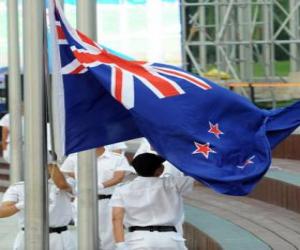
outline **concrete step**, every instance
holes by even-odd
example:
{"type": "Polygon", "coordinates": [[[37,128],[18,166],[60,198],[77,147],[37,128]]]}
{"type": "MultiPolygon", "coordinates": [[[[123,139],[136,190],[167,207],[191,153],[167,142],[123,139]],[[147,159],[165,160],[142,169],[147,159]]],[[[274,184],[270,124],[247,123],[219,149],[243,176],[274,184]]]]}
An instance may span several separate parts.
{"type": "Polygon", "coordinates": [[[190,205],[206,210],[231,222],[239,226],[248,231],[267,244],[272,249],[280,250],[285,249],[300,249],[300,216],[296,213],[283,208],[260,201],[246,197],[234,197],[217,194],[205,187],[197,186],[193,193],[186,197],[185,202],[190,205]]]}

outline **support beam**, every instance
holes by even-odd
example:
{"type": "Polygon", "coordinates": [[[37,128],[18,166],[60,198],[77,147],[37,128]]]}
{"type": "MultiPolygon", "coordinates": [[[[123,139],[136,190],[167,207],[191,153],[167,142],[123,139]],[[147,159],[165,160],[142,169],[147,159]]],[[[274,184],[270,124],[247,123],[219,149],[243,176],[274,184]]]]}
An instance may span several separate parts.
{"type": "Polygon", "coordinates": [[[249,43],[252,41],[251,32],[251,26],[252,22],[251,17],[251,3],[247,0],[242,0],[240,6],[238,6],[238,19],[239,27],[238,32],[239,30],[240,41],[244,41],[247,42],[245,45],[241,44],[239,45],[239,49],[240,71],[240,78],[245,81],[249,81],[252,79],[253,75],[253,54],[252,45],[249,43]]]}
{"type": "MultiPolygon", "coordinates": [[[[200,43],[199,50],[199,62],[203,71],[207,71],[207,47],[204,45],[202,45],[202,42],[206,41],[206,12],[207,8],[204,6],[200,6],[198,7],[199,17],[199,26],[200,24],[199,31],[199,39],[200,43]]],[[[199,3],[203,2],[205,0],[199,0],[199,3]]]]}
{"type": "Polygon", "coordinates": [[[186,27],[187,29],[188,23],[186,12],[186,6],[185,1],[181,1],[180,8],[181,16],[180,14],[181,22],[181,49],[182,67],[186,70],[188,70],[187,54],[186,49],[187,45],[186,47],[187,32],[186,27]]]}
{"type": "Polygon", "coordinates": [[[274,31],[273,18],[273,6],[271,3],[264,6],[263,7],[263,39],[266,43],[263,44],[263,57],[265,73],[266,78],[268,79],[275,74],[275,64],[274,66],[275,60],[275,52],[274,43],[272,39],[272,35],[274,31]]]}
{"type": "MultiPolygon", "coordinates": [[[[94,150],[90,150],[79,153],[78,176],[78,250],[95,249],[99,249],[98,230],[98,223],[102,226],[98,219],[97,179],[96,155],[94,150]]],[[[91,38],[96,40],[97,35],[96,32],[96,0],[77,0],[77,28],[82,32],[91,38]]]]}
{"type": "Polygon", "coordinates": [[[48,250],[48,205],[47,180],[48,172],[46,166],[46,159],[45,155],[46,149],[45,135],[44,82],[43,37],[44,19],[44,1],[38,0],[25,0],[23,5],[24,11],[24,78],[25,84],[24,88],[25,92],[25,240],[25,248],[29,250],[48,250]]]}
{"type": "MultiPolygon", "coordinates": [[[[292,35],[292,37],[290,37],[290,40],[296,40],[300,39],[300,33],[299,29],[300,23],[300,16],[299,18],[300,13],[299,6],[295,9],[295,6],[297,6],[298,0],[289,0],[290,12],[294,11],[294,13],[290,20],[290,28],[292,35]]],[[[300,71],[300,44],[298,43],[291,43],[290,46],[290,52],[294,57],[295,58],[291,58],[291,66],[290,70],[291,72],[295,72],[300,71]]]]}
{"type": "Polygon", "coordinates": [[[8,46],[9,88],[8,86],[9,94],[9,102],[10,124],[10,169],[10,182],[14,183],[24,179],[23,166],[23,145],[21,109],[21,89],[20,66],[20,54],[19,43],[18,20],[18,0],[7,0],[8,18],[8,46]]]}

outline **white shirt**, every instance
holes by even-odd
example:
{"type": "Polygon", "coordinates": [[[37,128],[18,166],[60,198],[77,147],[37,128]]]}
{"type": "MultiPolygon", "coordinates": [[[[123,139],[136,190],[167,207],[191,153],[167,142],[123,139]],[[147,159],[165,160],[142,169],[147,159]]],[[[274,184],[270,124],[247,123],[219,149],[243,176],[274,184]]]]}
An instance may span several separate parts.
{"type": "MultiPolygon", "coordinates": [[[[58,189],[55,185],[52,180],[48,180],[49,196],[49,227],[59,227],[68,225],[71,220],[73,215],[72,212],[71,202],[72,196],[71,194],[65,191],[58,189]]],[[[10,186],[5,192],[3,197],[2,202],[15,202],[17,203],[25,200],[24,193],[24,182],[19,182],[10,186]]],[[[24,208],[18,212],[19,218],[19,222],[20,228],[24,227],[24,208]]],[[[66,179],[73,189],[74,187],[74,182],[71,177],[66,179]]]]}
{"type": "Polygon", "coordinates": [[[62,164],[61,163],[60,170],[63,172],[69,173],[73,173],[76,174],[75,176],[77,177],[77,169],[78,161],[78,157],[77,153],[75,153],[68,155],[68,156],[62,164]]]}
{"type": "Polygon", "coordinates": [[[1,119],[0,122],[0,126],[5,127],[9,127],[10,123],[9,125],[10,121],[8,120],[10,120],[9,115],[9,113],[5,114],[1,119]]]}
{"type": "Polygon", "coordinates": [[[118,142],[120,143],[116,143],[104,146],[106,147],[104,148],[111,151],[118,150],[122,150],[124,152],[127,148],[127,146],[125,142],[118,142]]]}
{"type": "MultiPolygon", "coordinates": [[[[134,158],[138,155],[145,153],[148,153],[153,152],[153,151],[150,144],[146,138],[142,138],[142,139],[138,148],[134,156],[134,158]]],[[[155,153],[157,154],[156,151],[155,153]]]]}
{"type": "MultiPolygon", "coordinates": [[[[129,164],[125,156],[117,153],[112,152],[108,150],[105,150],[103,154],[99,157],[97,158],[98,178],[98,182],[99,184],[109,180],[114,177],[114,172],[117,171],[124,171],[128,173],[132,172],[133,173],[135,172],[133,168],[129,164]]],[[[115,186],[97,190],[99,194],[112,194],[114,190],[115,186]]]]}
{"type": "Polygon", "coordinates": [[[126,227],[135,226],[166,225],[177,225],[183,212],[183,208],[182,195],[192,191],[194,180],[190,177],[165,177],[161,178],[153,177],[139,177],[129,183],[118,187],[117,187],[111,199],[110,204],[113,207],[123,207],[125,210],[124,224],[126,227]]]}

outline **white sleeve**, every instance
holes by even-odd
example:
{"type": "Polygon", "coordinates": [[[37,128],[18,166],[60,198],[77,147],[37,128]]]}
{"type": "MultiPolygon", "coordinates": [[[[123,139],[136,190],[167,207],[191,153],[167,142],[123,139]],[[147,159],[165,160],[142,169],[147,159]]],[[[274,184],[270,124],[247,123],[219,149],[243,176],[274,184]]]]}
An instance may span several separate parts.
{"type": "Polygon", "coordinates": [[[0,126],[5,127],[9,127],[10,120],[9,122],[10,118],[9,120],[9,114],[8,113],[2,117],[0,121],[0,126]]]}
{"type": "Polygon", "coordinates": [[[182,176],[184,177],[174,177],[176,187],[179,193],[182,195],[186,194],[192,191],[193,189],[194,179],[192,177],[186,176],[182,176]]]}
{"type": "Polygon", "coordinates": [[[120,155],[120,157],[117,164],[115,171],[124,171],[128,173],[135,173],[135,172],[134,168],[130,165],[126,157],[120,155]]]}
{"type": "Polygon", "coordinates": [[[138,149],[137,150],[134,156],[134,158],[139,155],[145,153],[152,151],[151,149],[151,145],[150,144],[147,140],[148,139],[143,138],[138,149]]]}
{"type": "Polygon", "coordinates": [[[75,195],[76,195],[76,183],[77,183],[75,179],[70,177],[65,177],[67,182],[70,186],[72,190],[72,194],[75,195]]]}
{"type": "Polygon", "coordinates": [[[19,200],[19,195],[18,188],[14,185],[12,186],[10,186],[6,191],[3,196],[2,201],[3,202],[18,202],[19,200]]]}
{"type": "Polygon", "coordinates": [[[72,156],[74,155],[69,155],[65,160],[61,166],[60,165],[60,169],[62,172],[71,173],[75,173],[75,169],[77,168],[77,161],[76,157],[72,156]]]}
{"type": "Polygon", "coordinates": [[[120,188],[116,188],[110,200],[109,205],[112,207],[124,207],[124,204],[121,193],[119,189],[120,188]]]}

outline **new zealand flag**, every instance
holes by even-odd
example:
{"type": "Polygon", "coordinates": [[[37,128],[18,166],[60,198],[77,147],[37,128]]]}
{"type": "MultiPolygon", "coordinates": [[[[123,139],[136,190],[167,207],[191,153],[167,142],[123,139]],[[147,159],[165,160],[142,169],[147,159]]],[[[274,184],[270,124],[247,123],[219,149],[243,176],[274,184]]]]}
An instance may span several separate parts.
{"type": "Polygon", "coordinates": [[[63,155],[117,142],[144,136],[161,155],[182,171],[221,193],[235,195],[244,195],[249,193],[266,172],[271,162],[271,150],[300,124],[300,102],[286,108],[270,111],[259,109],[248,100],[204,78],[193,75],[181,69],[168,65],[156,63],[145,63],[126,60],[111,53],[101,46],[70,26],[63,15],[62,11],[57,4],[50,9],[50,17],[53,36],[53,45],[55,57],[53,89],[56,138],[56,146],[59,150],[60,155],[63,155]]]}

